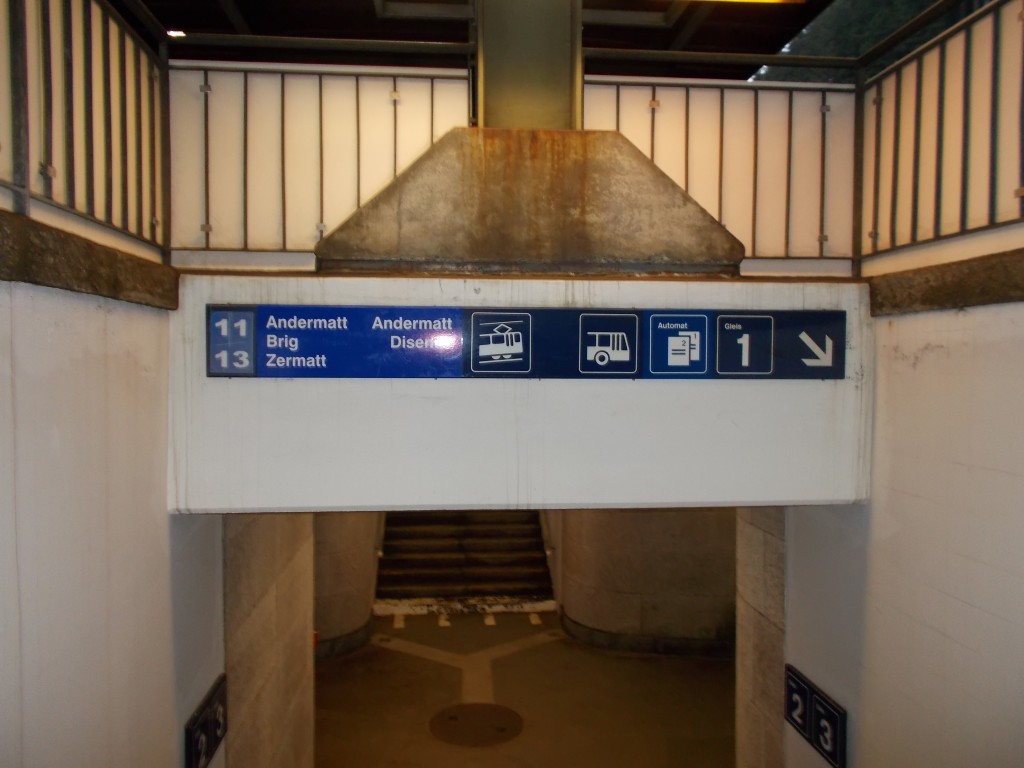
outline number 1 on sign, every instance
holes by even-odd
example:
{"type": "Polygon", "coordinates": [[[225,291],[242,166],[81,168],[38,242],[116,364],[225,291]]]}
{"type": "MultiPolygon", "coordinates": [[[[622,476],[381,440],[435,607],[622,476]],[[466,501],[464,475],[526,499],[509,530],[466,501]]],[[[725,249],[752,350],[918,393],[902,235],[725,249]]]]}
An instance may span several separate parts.
{"type": "Polygon", "coordinates": [[[750,363],[750,333],[744,333],[736,340],[741,348],[741,367],[749,367],[750,363]]]}

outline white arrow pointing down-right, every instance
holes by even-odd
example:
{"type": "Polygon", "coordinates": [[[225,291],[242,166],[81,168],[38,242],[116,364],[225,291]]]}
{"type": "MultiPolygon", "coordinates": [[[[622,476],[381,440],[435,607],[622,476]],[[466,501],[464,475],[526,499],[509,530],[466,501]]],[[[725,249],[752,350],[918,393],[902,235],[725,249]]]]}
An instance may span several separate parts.
{"type": "Polygon", "coordinates": [[[825,335],[825,346],[824,350],[805,332],[801,332],[799,337],[808,347],[815,357],[811,358],[803,358],[801,362],[810,367],[829,367],[833,365],[833,341],[829,336],[825,335]]]}

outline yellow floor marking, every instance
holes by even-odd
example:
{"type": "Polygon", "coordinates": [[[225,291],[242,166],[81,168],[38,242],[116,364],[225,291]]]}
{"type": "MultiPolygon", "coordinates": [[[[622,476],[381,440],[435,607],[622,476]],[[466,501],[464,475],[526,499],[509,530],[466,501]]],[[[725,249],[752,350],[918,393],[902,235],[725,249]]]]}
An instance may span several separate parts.
{"type": "Polygon", "coordinates": [[[405,628],[405,615],[401,614],[395,614],[393,618],[393,628],[397,630],[405,628]]]}
{"type": "Polygon", "coordinates": [[[438,614],[438,627],[450,627],[450,622],[448,616],[444,614],[438,614]]]}
{"type": "Polygon", "coordinates": [[[529,613],[529,619],[531,624],[537,626],[542,626],[543,623],[540,617],[537,613],[529,613]]]}
{"type": "Polygon", "coordinates": [[[484,624],[487,626],[496,626],[496,617],[492,614],[486,614],[484,617],[484,624]]]}

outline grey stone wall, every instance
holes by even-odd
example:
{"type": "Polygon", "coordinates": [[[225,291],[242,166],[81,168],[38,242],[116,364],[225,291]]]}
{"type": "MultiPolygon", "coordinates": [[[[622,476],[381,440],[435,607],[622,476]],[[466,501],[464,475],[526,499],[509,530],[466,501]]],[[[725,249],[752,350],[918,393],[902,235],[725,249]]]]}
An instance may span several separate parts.
{"type": "Polygon", "coordinates": [[[785,514],[783,508],[743,508],[738,510],[736,528],[737,588],[736,679],[736,768],[781,768],[784,764],[783,730],[785,606],[785,514]]]}
{"type": "Polygon", "coordinates": [[[307,514],[225,515],[224,528],[224,560],[225,664],[227,677],[229,728],[225,744],[228,768],[312,768],[314,759],[313,567],[313,519],[307,514]]]}
{"type": "Polygon", "coordinates": [[[582,639],[623,648],[671,651],[699,651],[732,647],[735,613],[735,510],[730,508],[688,508],[665,510],[573,510],[562,513],[560,553],[560,596],[567,629],[582,639]],[[580,633],[592,629],[592,638],[580,633]]]}
{"type": "Polygon", "coordinates": [[[318,636],[317,654],[324,655],[351,650],[367,640],[374,598],[377,568],[376,546],[379,527],[383,524],[384,512],[347,512],[343,513],[324,513],[315,515],[315,626],[318,636]]]}

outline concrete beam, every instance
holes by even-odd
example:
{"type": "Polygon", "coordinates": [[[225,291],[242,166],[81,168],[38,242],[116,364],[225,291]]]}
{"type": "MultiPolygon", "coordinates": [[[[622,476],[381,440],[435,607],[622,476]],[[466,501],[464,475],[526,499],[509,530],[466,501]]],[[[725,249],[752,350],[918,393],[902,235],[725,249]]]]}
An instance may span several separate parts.
{"type": "Polygon", "coordinates": [[[934,310],[946,310],[977,306],[1024,301],[1024,248],[957,262],[873,277],[869,278],[871,313],[874,317],[934,310]]]}
{"type": "Polygon", "coordinates": [[[0,280],[26,283],[100,296],[161,309],[178,309],[178,273],[173,268],[130,255],[10,212],[0,211],[0,280]]]}
{"type": "Polygon", "coordinates": [[[447,134],[390,185],[315,246],[322,272],[542,275],[561,274],[736,274],[744,246],[623,136],[611,131],[542,131],[459,128],[447,134]]]}

